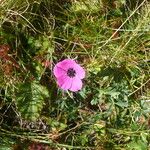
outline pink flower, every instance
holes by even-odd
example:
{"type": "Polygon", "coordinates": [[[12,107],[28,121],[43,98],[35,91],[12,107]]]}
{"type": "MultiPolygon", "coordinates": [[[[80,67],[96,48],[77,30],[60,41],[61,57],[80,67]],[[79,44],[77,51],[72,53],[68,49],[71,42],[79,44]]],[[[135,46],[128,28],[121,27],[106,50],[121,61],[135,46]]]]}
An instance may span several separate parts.
{"type": "Polygon", "coordinates": [[[53,71],[55,76],[56,77],[58,86],[64,90],[69,90],[75,92],[81,89],[82,87],[82,83],[81,78],[82,80],[85,76],[85,72],[83,68],[72,59],[66,59],[56,64],[53,71]]]}

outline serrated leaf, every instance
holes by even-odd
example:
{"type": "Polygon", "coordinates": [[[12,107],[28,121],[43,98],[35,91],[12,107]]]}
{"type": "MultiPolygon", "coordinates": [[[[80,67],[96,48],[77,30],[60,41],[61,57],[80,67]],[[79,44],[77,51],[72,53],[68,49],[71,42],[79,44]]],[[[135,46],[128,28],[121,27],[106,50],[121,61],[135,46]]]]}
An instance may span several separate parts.
{"type": "Polygon", "coordinates": [[[48,90],[43,86],[38,83],[34,82],[30,83],[25,83],[20,85],[18,90],[16,94],[16,101],[18,108],[19,112],[20,112],[22,117],[26,119],[28,119],[32,121],[35,121],[39,116],[44,104],[44,100],[47,96],[48,98],[48,90]]]}
{"type": "MultiPolygon", "coordinates": [[[[0,150],[12,150],[13,143],[14,144],[15,144],[14,140],[10,138],[2,136],[1,138],[0,136],[0,150]]],[[[1,134],[1,133],[0,132],[0,134],[1,134]]]]}
{"type": "Polygon", "coordinates": [[[0,150],[12,150],[12,147],[4,145],[0,145],[0,150]]]}

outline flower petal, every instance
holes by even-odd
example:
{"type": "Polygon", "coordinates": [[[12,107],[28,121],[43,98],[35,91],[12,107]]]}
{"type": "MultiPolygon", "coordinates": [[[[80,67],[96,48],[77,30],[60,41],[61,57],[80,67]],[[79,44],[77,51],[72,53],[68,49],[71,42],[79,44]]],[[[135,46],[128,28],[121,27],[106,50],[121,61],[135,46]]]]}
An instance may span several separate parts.
{"type": "Polygon", "coordinates": [[[57,67],[61,68],[66,71],[70,68],[73,68],[75,66],[73,65],[77,63],[72,59],[66,59],[56,64],[57,67]]]}
{"type": "Polygon", "coordinates": [[[72,83],[72,78],[69,78],[69,77],[62,75],[64,76],[62,76],[57,79],[57,83],[60,88],[64,90],[67,90],[71,87],[72,83]]]}
{"type": "Polygon", "coordinates": [[[85,71],[80,65],[76,64],[74,64],[74,68],[76,72],[76,75],[81,79],[83,79],[85,76],[85,71]]]}
{"type": "Polygon", "coordinates": [[[59,65],[55,65],[54,70],[53,68],[53,72],[56,78],[58,78],[64,75],[66,75],[67,72],[61,68],[59,67],[57,66],[59,65]]]}
{"type": "Polygon", "coordinates": [[[82,82],[81,79],[80,79],[77,77],[73,78],[72,79],[72,83],[70,88],[68,89],[71,91],[75,92],[79,90],[81,90],[82,86],[82,82]]]}

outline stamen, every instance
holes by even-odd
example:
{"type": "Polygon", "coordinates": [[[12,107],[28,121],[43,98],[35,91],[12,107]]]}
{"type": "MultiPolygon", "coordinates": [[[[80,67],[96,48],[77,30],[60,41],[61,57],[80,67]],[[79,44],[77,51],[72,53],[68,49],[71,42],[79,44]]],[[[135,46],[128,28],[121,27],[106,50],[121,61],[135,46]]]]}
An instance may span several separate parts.
{"type": "Polygon", "coordinates": [[[73,68],[69,68],[67,71],[67,75],[71,78],[75,77],[76,73],[76,72],[73,68]]]}

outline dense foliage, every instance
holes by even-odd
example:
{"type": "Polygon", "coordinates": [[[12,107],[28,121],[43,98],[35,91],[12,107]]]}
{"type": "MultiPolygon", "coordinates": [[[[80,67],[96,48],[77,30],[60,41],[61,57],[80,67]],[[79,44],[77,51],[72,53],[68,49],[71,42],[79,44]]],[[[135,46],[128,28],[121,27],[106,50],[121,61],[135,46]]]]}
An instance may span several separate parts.
{"type": "Polygon", "coordinates": [[[150,139],[149,131],[150,125],[150,23],[150,5],[148,0],[66,0],[28,0],[24,1],[20,0],[0,0],[0,150],[27,150],[75,149],[116,150],[145,150],[149,149],[150,139]],[[75,59],[86,71],[86,76],[83,82],[84,85],[81,91],[77,92],[64,91],[58,87],[53,73],[53,69],[56,63],[67,58],[75,59]]]}

